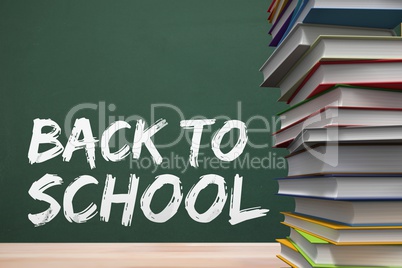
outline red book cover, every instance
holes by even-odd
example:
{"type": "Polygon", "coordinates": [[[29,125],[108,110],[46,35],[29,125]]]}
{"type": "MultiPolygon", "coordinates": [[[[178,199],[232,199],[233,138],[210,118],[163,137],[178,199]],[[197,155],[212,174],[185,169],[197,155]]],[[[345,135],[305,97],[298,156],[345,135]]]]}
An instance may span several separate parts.
{"type": "MultiPolygon", "coordinates": [[[[292,101],[294,97],[298,94],[301,89],[315,73],[321,65],[342,64],[359,64],[363,63],[372,64],[376,64],[392,62],[402,62],[402,59],[388,59],[382,60],[351,60],[329,61],[320,61],[309,71],[308,75],[304,78],[302,82],[288,100],[287,103],[288,104],[292,101]]],[[[374,87],[389,89],[402,90],[402,75],[401,77],[401,81],[395,82],[364,82],[364,81],[349,83],[343,83],[346,84],[355,86],[374,87]]],[[[342,84],[342,82],[340,81],[336,83],[323,83],[318,86],[308,95],[307,99],[312,97],[337,84],[342,84]]]]}
{"type": "Polygon", "coordinates": [[[278,0],[273,0],[275,1],[272,1],[267,11],[268,12],[272,12],[272,10],[275,4],[278,0]]]}

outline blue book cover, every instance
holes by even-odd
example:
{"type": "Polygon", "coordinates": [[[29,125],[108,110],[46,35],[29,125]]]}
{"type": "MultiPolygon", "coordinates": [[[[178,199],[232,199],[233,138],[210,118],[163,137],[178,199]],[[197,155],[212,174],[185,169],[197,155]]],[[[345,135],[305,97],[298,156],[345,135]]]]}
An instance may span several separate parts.
{"type": "Polygon", "coordinates": [[[290,31],[299,20],[304,23],[333,25],[358,27],[379,28],[394,29],[398,24],[402,22],[402,8],[384,8],[380,9],[368,8],[323,8],[316,6],[314,0],[299,0],[298,6],[296,8],[293,16],[286,31],[284,33],[278,45],[284,40],[290,31]],[[301,20],[299,19],[301,14],[306,8],[310,8],[310,9],[306,17],[301,20]],[[314,3],[310,2],[314,1],[314,3]]]}
{"type": "Polygon", "coordinates": [[[296,23],[296,21],[299,16],[301,12],[304,8],[308,2],[310,0],[298,0],[297,6],[296,7],[294,11],[287,29],[286,30],[278,44],[279,46],[285,38],[296,23]]]}

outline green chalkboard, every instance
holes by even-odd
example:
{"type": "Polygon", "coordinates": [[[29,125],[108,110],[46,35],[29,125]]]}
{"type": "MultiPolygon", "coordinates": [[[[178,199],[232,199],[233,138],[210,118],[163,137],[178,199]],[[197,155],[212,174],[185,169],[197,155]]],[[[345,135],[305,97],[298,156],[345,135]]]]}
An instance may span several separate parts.
{"type": "MultiPolygon", "coordinates": [[[[263,76],[258,70],[273,50],[269,45],[267,9],[271,1],[217,0],[186,0],[54,1],[3,0],[0,4],[0,85],[1,89],[0,220],[0,242],[185,242],[262,242],[284,237],[288,231],[280,222],[282,218],[279,212],[294,209],[291,198],[276,196],[277,184],[274,178],[286,176],[287,172],[283,157],[287,151],[272,148],[271,135],[275,128],[275,114],[286,107],[276,101],[279,96],[278,90],[259,87],[263,76]],[[112,123],[119,120],[127,122],[131,127],[116,133],[108,144],[113,153],[126,143],[131,148],[138,120],[144,120],[148,126],[162,117],[169,123],[153,136],[153,141],[163,160],[161,165],[155,165],[147,148],[143,145],[140,158],[135,160],[131,154],[119,162],[105,161],[98,141],[95,148],[95,168],[91,169],[83,149],[76,150],[69,161],[64,161],[61,154],[44,162],[31,164],[28,157],[35,119],[51,119],[61,127],[61,133],[57,140],[65,147],[74,122],[81,117],[89,120],[93,136],[100,140],[105,129],[112,123]],[[158,176],[170,174],[180,178],[183,198],[176,213],[166,222],[160,223],[149,220],[141,208],[141,197],[158,176]],[[209,174],[218,175],[225,179],[227,199],[220,214],[210,222],[199,222],[190,217],[186,209],[186,196],[203,176],[209,174]],[[231,162],[225,162],[216,158],[210,144],[214,135],[228,120],[240,120],[248,126],[248,143],[239,157],[231,162]],[[112,204],[109,221],[101,220],[100,212],[107,174],[116,178],[114,194],[127,194],[130,174],[134,174],[139,179],[133,215],[130,226],[121,225],[124,204],[112,204]],[[57,201],[61,208],[55,217],[41,226],[35,226],[27,216],[48,210],[50,203],[34,199],[28,192],[46,173],[60,176],[63,183],[48,188],[44,193],[57,201]],[[97,206],[96,215],[84,223],[69,222],[64,214],[65,191],[76,178],[84,175],[94,177],[99,184],[88,184],[78,190],[72,202],[74,211],[82,211],[91,203],[97,206]],[[231,192],[236,174],[242,177],[241,209],[257,207],[270,210],[266,216],[252,219],[234,225],[229,222],[231,192]],[[180,127],[180,121],[197,118],[216,119],[215,124],[204,127],[198,158],[199,167],[188,166],[193,131],[180,127]]],[[[164,210],[173,193],[173,186],[167,183],[153,195],[150,207],[155,215],[164,210]]],[[[213,203],[218,191],[217,184],[211,184],[199,193],[194,208],[202,215],[213,203]]],[[[223,137],[220,150],[224,153],[229,152],[241,134],[239,130],[233,129],[223,137]]],[[[45,152],[55,145],[41,144],[38,149],[45,152]]],[[[40,133],[47,133],[53,129],[45,126],[40,133]]]]}

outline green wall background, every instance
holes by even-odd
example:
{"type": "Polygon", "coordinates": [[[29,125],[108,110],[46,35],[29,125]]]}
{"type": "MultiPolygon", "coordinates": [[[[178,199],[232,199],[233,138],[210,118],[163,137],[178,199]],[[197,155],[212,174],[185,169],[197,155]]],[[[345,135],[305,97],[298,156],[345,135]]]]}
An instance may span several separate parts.
{"type": "MultiPolygon", "coordinates": [[[[279,223],[282,219],[280,211],[293,210],[291,198],[276,196],[277,184],[274,178],[286,176],[286,169],[241,168],[219,169],[199,167],[182,172],[178,169],[153,171],[154,165],[147,169],[132,168],[128,160],[116,163],[105,162],[96,147],[96,169],[91,170],[85,159],[84,151],[77,151],[70,162],[63,162],[60,156],[41,164],[29,164],[27,156],[34,118],[51,118],[61,126],[62,134],[59,139],[64,146],[67,141],[64,129],[64,120],[71,108],[83,103],[113,105],[115,110],[106,110],[106,122],[99,119],[98,110],[85,109],[75,114],[73,118],[84,117],[90,118],[94,136],[100,137],[99,129],[120,117],[124,119],[133,115],[140,115],[149,123],[151,119],[151,104],[167,103],[179,107],[187,120],[198,114],[212,119],[221,115],[244,121],[255,115],[261,115],[271,122],[274,115],[285,108],[285,104],[278,104],[279,90],[259,88],[263,76],[258,70],[270,54],[267,17],[270,1],[216,0],[196,1],[192,0],[108,1],[103,0],[73,1],[35,1],[3,0],[0,4],[1,153],[0,158],[0,242],[94,241],[199,242],[263,242],[285,237],[289,231],[279,223]],[[243,176],[242,208],[260,206],[271,210],[266,216],[234,225],[229,224],[229,198],[221,215],[209,224],[197,223],[189,217],[184,207],[184,199],[177,214],[168,222],[161,224],[154,223],[145,218],[139,206],[139,198],[156,176],[165,173],[177,175],[182,181],[184,197],[203,174],[214,173],[224,177],[230,192],[235,174],[243,176]],[[95,202],[99,210],[106,174],[111,174],[117,178],[116,192],[125,193],[129,174],[133,173],[140,177],[137,201],[131,227],[124,227],[120,224],[123,205],[113,205],[110,222],[101,222],[98,215],[84,224],[68,223],[61,210],[55,219],[42,227],[34,227],[27,217],[28,213],[39,213],[48,207],[47,203],[34,200],[27,194],[31,184],[47,173],[57,174],[63,178],[65,184],[50,189],[46,192],[62,204],[64,189],[77,177],[85,174],[93,176],[99,181],[99,185],[91,185],[82,189],[74,200],[75,211],[81,210],[91,202],[95,202]],[[237,114],[241,104],[241,119],[237,114]]],[[[286,154],[284,150],[272,149],[271,128],[257,133],[249,133],[249,141],[270,146],[258,149],[247,146],[242,156],[262,158],[275,155],[278,160],[286,154]]],[[[161,144],[174,140],[180,135],[179,116],[172,109],[156,109],[155,118],[166,118],[169,124],[155,136],[155,144],[161,144]]],[[[189,144],[183,137],[178,144],[169,148],[158,148],[161,154],[168,157],[172,153],[188,159],[189,144]]],[[[165,187],[156,194],[151,207],[156,211],[163,209],[171,195],[171,188],[165,187]]],[[[197,204],[199,211],[207,209],[215,197],[216,189],[211,186],[200,195],[197,204]]],[[[130,121],[132,128],[124,133],[128,140],[132,139],[136,121],[130,121]]],[[[226,120],[218,117],[216,123],[210,130],[216,132],[226,120]]],[[[263,129],[266,125],[256,119],[249,127],[263,129]]],[[[213,157],[210,145],[200,151],[207,157],[213,157]]],[[[205,132],[202,142],[209,142],[213,133],[205,132]]],[[[143,148],[142,157],[149,157],[147,150],[143,148]]]]}

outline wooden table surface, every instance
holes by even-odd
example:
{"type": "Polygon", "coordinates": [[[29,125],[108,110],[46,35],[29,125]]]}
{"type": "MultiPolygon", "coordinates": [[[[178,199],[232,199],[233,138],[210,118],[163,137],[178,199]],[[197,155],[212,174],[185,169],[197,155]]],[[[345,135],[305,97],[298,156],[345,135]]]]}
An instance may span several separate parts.
{"type": "Polygon", "coordinates": [[[0,243],[0,268],[17,267],[41,268],[86,267],[228,267],[232,268],[249,267],[286,267],[283,263],[274,256],[280,252],[280,246],[276,243],[36,243],[0,243]]]}

